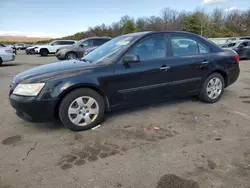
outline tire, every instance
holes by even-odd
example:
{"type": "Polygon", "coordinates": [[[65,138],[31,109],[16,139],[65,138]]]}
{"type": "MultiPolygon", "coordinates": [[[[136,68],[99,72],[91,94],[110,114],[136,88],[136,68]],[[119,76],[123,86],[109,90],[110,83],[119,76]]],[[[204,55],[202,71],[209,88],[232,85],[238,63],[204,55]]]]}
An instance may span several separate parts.
{"type": "Polygon", "coordinates": [[[3,62],[1,58],[0,59],[0,66],[1,66],[3,62]]]}
{"type": "Polygon", "coordinates": [[[40,51],[40,55],[43,56],[48,56],[48,52],[49,53],[47,49],[41,49],[40,51]]]}
{"type": "Polygon", "coordinates": [[[77,58],[77,54],[74,52],[68,52],[65,56],[66,59],[68,60],[72,59],[76,59],[77,58]]]}
{"type": "Polygon", "coordinates": [[[78,89],[74,90],[65,96],[62,100],[59,106],[59,116],[61,121],[64,125],[64,126],[73,131],[80,131],[87,130],[96,126],[101,123],[104,117],[105,109],[105,105],[103,97],[92,89],[84,88],[80,89],[78,89]],[[88,103],[89,101],[91,105],[91,102],[87,99],[85,98],[91,98],[95,100],[96,103],[94,103],[88,108],[88,103]],[[89,118],[91,122],[87,124],[85,120],[86,120],[85,117],[89,117],[89,118]],[[91,114],[89,110],[93,110],[97,112],[96,115],[91,114]],[[77,101],[81,100],[83,105],[83,106],[77,105],[80,103],[75,101],[77,98],[77,101]],[[69,114],[69,109],[73,109],[72,114],[69,114]],[[73,123],[74,119],[75,121],[80,123],[73,123]],[[82,111],[80,107],[80,106],[82,107],[82,111]],[[76,121],[80,119],[82,120],[78,121],[76,121]],[[87,106],[83,107],[84,105],[85,105],[87,106]],[[83,101],[82,98],[81,97],[83,97],[83,101]],[[78,125],[81,124],[83,125],[78,125]]]}
{"type": "Polygon", "coordinates": [[[35,54],[35,50],[34,49],[30,49],[32,50],[29,50],[29,54],[33,54],[31,55],[35,54]]]}
{"type": "Polygon", "coordinates": [[[218,101],[221,97],[224,91],[225,85],[225,81],[222,75],[218,73],[211,73],[213,74],[209,75],[203,83],[200,93],[199,97],[201,101],[208,103],[214,103],[218,101]],[[219,79],[220,83],[216,84],[215,84],[218,80],[216,79],[219,79]],[[210,88],[209,86],[210,84],[210,88]],[[212,91],[209,91],[210,90],[212,91]]]}

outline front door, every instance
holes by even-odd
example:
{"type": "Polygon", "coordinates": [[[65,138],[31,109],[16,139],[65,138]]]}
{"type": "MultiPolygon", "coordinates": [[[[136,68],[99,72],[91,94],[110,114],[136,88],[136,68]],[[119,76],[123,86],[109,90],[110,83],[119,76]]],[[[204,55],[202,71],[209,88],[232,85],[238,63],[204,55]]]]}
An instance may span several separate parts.
{"type": "Polygon", "coordinates": [[[250,56],[250,42],[246,41],[244,42],[242,42],[239,47],[238,53],[240,58],[249,58],[250,56]]]}
{"type": "Polygon", "coordinates": [[[78,48],[77,53],[79,54],[77,54],[79,58],[83,57],[84,55],[85,50],[91,47],[93,47],[93,39],[88,39],[84,41],[83,42],[78,48]]]}
{"type": "Polygon", "coordinates": [[[125,65],[121,59],[121,62],[115,65],[114,79],[112,83],[112,89],[121,97],[116,100],[120,102],[122,98],[123,103],[150,102],[149,101],[160,100],[163,96],[165,90],[169,81],[168,72],[167,61],[168,63],[167,51],[166,38],[164,34],[158,34],[156,35],[152,35],[148,37],[143,39],[132,47],[132,49],[126,54],[131,55],[136,55],[140,58],[140,62],[129,63],[125,63],[125,65]]]}

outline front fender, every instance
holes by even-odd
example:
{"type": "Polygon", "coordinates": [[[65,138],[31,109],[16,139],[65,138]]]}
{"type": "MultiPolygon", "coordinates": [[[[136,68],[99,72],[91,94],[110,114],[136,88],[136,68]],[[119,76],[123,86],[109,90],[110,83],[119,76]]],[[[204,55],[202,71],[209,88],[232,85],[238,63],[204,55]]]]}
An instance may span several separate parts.
{"type": "Polygon", "coordinates": [[[74,89],[82,87],[86,87],[95,88],[101,91],[102,91],[98,82],[96,79],[84,78],[84,82],[82,82],[83,79],[78,78],[74,78],[74,79],[55,81],[49,83],[45,85],[45,86],[41,92],[38,97],[39,100],[43,100],[58,99],[66,93],[74,89]]]}

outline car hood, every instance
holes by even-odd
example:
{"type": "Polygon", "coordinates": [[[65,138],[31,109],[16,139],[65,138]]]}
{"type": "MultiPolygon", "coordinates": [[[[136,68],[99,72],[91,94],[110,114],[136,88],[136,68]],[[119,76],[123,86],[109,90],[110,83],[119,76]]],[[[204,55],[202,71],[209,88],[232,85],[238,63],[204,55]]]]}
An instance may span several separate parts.
{"type": "Polygon", "coordinates": [[[59,77],[63,77],[63,75],[69,75],[82,73],[86,72],[91,69],[99,67],[104,65],[99,64],[99,65],[87,63],[83,61],[77,60],[64,60],[66,61],[62,61],[49,64],[40,66],[37,67],[23,72],[17,75],[13,78],[13,83],[17,84],[24,81],[25,82],[44,82],[51,79],[59,77]]]}
{"type": "Polygon", "coordinates": [[[37,46],[33,46],[25,48],[27,49],[27,50],[35,48],[40,46],[39,45],[37,46]]]}

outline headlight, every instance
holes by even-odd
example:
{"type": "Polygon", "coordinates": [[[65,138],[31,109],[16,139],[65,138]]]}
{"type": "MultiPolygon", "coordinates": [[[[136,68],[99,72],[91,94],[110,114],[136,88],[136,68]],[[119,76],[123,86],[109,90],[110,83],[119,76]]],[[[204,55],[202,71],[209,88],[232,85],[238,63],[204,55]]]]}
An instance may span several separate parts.
{"type": "Polygon", "coordinates": [[[85,56],[90,52],[86,51],[84,52],[84,56],[85,56]]]}
{"type": "Polygon", "coordinates": [[[33,84],[18,84],[16,88],[14,89],[13,94],[17,95],[26,96],[37,96],[42,89],[44,87],[45,83],[35,83],[33,84]]]}

